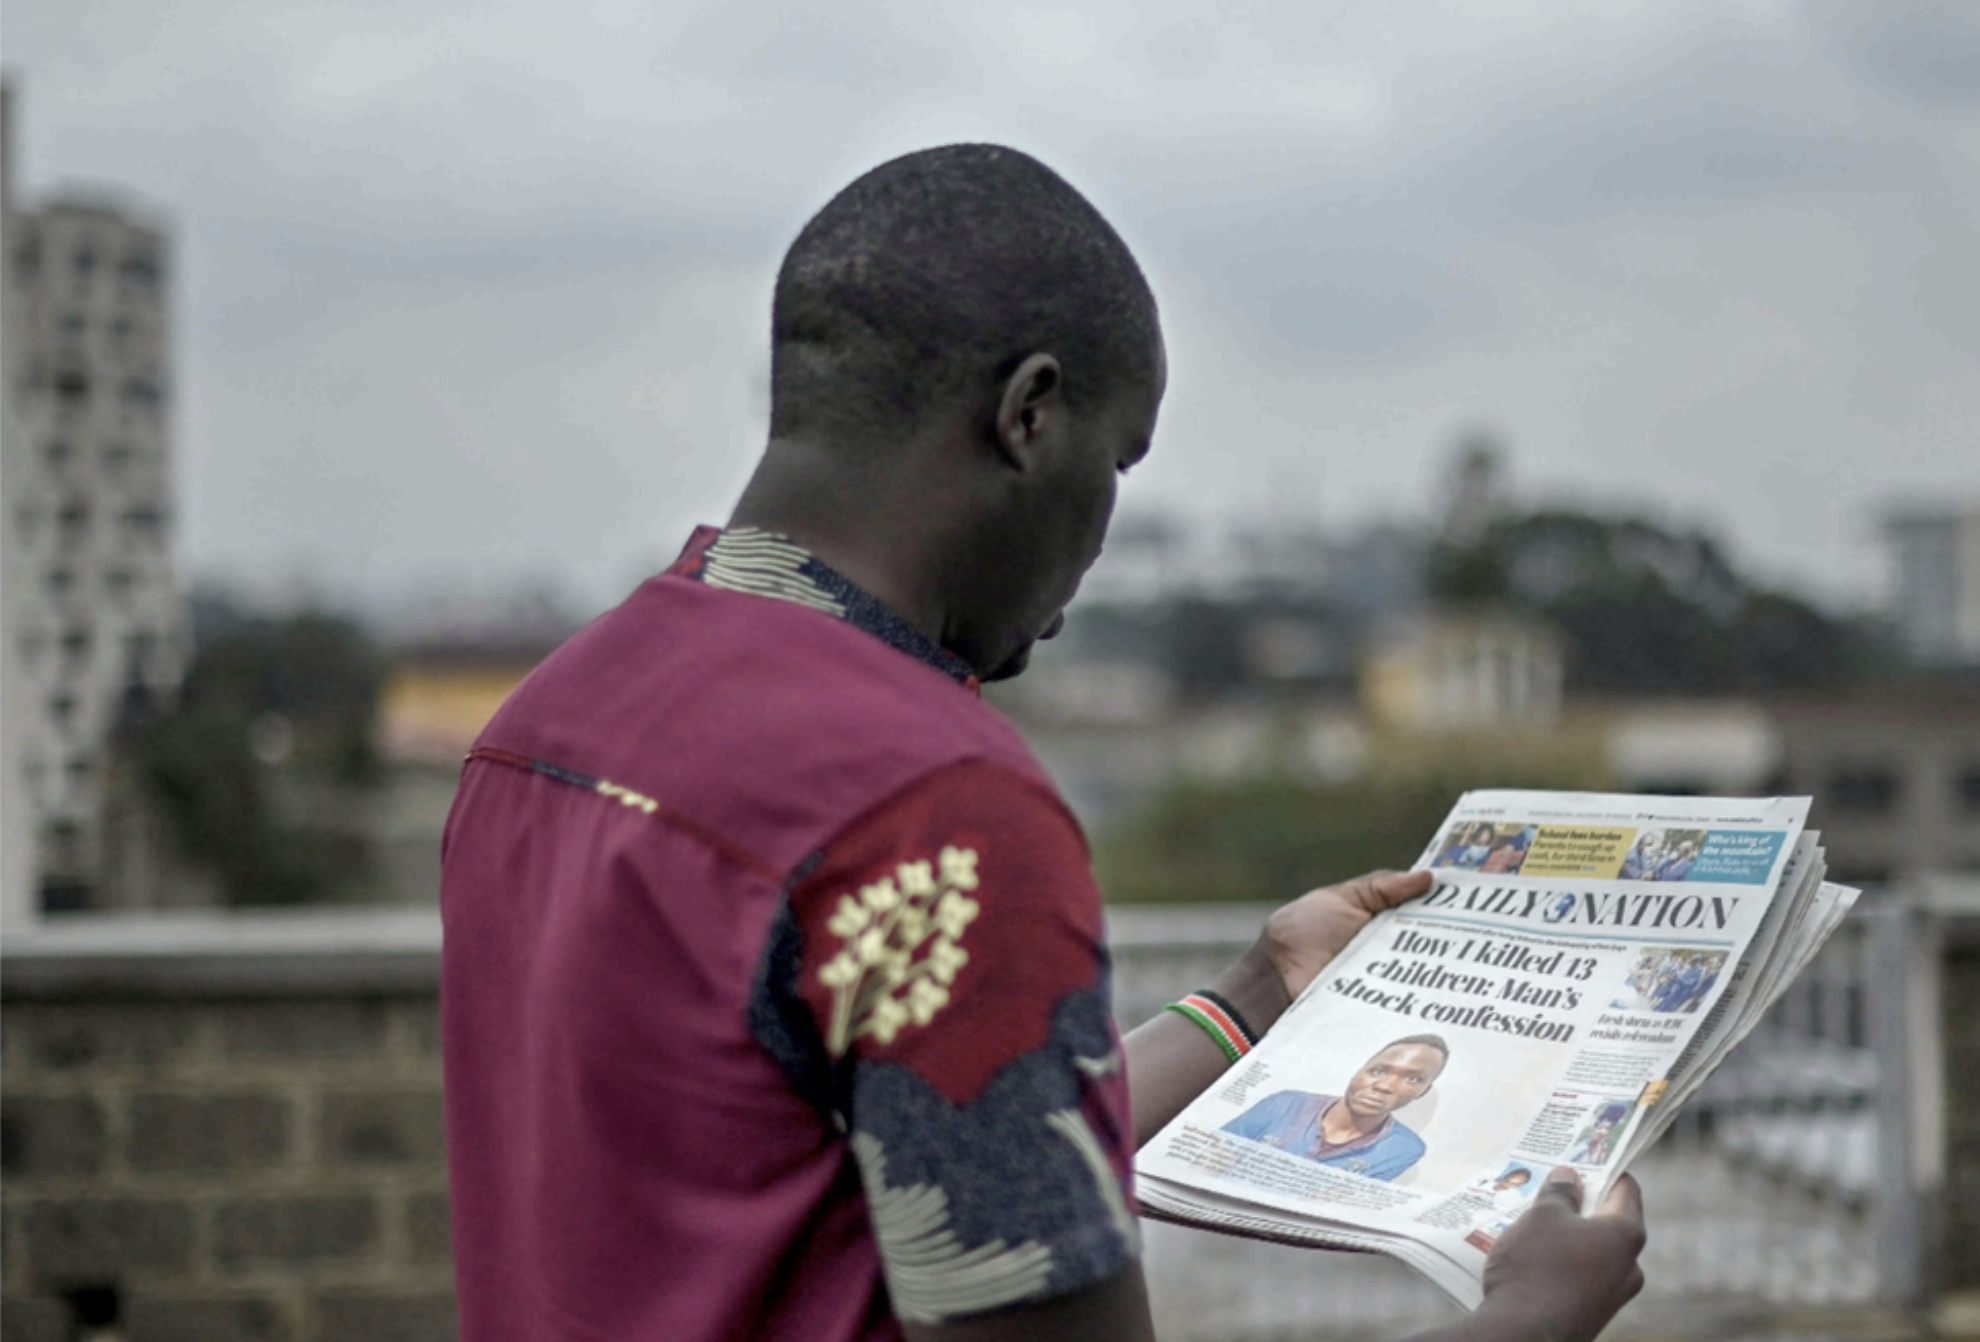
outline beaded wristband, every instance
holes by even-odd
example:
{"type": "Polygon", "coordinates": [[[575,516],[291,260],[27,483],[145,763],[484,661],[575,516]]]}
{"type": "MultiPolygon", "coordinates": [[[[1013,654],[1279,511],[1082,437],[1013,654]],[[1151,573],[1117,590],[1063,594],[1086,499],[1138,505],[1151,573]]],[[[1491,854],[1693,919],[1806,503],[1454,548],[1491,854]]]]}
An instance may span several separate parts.
{"type": "Polygon", "coordinates": [[[1239,1061],[1255,1044],[1257,1038],[1234,1008],[1219,995],[1206,990],[1188,995],[1164,1008],[1185,1016],[1207,1032],[1232,1063],[1239,1061]]]}

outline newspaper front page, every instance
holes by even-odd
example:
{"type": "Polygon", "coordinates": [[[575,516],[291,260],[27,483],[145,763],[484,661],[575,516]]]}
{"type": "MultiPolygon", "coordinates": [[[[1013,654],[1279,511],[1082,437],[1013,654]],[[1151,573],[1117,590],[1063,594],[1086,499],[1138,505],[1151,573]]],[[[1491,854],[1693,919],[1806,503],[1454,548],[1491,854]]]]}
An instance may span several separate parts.
{"type": "Polygon", "coordinates": [[[1803,831],[1808,799],[1741,800],[1494,791],[1466,794],[1418,863],[1436,878],[1427,896],[1378,917],[1315,981],[1252,1053],[1156,1136],[1138,1156],[1142,1201],[1148,1213],[1277,1239],[1382,1250],[1404,1257],[1465,1304],[1476,1305],[1485,1257],[1558,1164],[1580,1169],[1592,1207],[1663,1118],[1665,1101],[1707,1069],[1731,1040],[1691,1049],[1709,1019],[1728,1037],[1743,1033],[1786,980],[1776,966],[1804,961],[1841,912],[1818,899],[1819,853],[1803,831]]]}

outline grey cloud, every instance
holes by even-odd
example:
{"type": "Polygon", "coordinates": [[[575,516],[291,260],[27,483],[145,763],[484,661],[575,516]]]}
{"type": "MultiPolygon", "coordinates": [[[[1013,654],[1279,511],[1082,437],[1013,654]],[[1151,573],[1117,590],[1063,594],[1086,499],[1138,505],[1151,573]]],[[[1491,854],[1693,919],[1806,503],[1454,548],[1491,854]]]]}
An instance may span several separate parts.
{"type": "Polygon", "coordinates": [[[1443,346],[1490,331],[1497,317],[1493,293],[1474,276],[1420,254],[1404,251],[1306,247],[1245,252],[1229,257],[1220,272],[1228,298],[1255,321],[1259,333],[1276,340],[1279,354],[1322,366],[1366,365],[1419,360],[1443,346]]]}
{"type": "MultiPolygon", "coordinates": [[[[1238,438],[1216,480],[1180,437],[1148,469],[1190,507],[1226,506],[1270,457],[1326,433],[1362,457],[1327,476],[1342,507],[1395,498],[1436,415],[1493,414],[1537,457],[1548,434],[1592,446],[1551,466],[1560,481],[1625,479],[1648,447],[1635,428],[1681,397],[1696,489],[1734,497],[1758,484],[1728,473],[1726,442],[1791,432],[1853,468],[1867,498],[1884,461],[1851,414],[1860,406],[1914,446],[1913,476],[1974,400],[1957,374],[1975,339],[1971,208],[1977,177],[1953,136],[1972,95],[1973,22],[1958,5],[1839,5],[1757,20],[1755,9],[1676,4],[1614,22],[1582,16],[1586,53],[1554,23],[1459,24],[1406,5],[1201,13],[1164,0],[1094,23],[1095,53],[1056,64],[1014,41],[1009,17],[948,2],[911,9],[738,4],[618,12],[623,30],[545,11],[476,12],[444,0],[323,14],[270,1],[190,0],[168,13],[128,0],[8,7],[8,58],[26,65],[28,184],[78,173],[122,182],[182,220],[189,399],[207,406],[185,429],[199,526],[188,531],[192,565],[312,552],[377,578],[445,556],[622,572],[628,555],[729,496],[760,436],[763,305],[782,244],[838,184],[928,131],[1021,143],[1094,193],[1198,328],[1172,345],[1222,356],[1215,386],[1179,361],[1172,433],[1238,438]],[[1766,316],[1785,371],[1733,403],[1692,355],[1729,309],[1766,316]],[[431,63],[367,91],[363,56],[317,69],[309,33],[438,50],[431,63]],[[1696,268],[1616,263],[1616,239],[1635,233],[1695,254],[1696,268]],[[1277,89],[1342,71],[1342,106],[1275,100],[1277,89]],[[1850,396],[1809,412],[1810,391],[1848,380],[1850,396]],[[1350,87],[1364,73],[1376,95],[1361,120],[1350,87]],[[1317,410],[1308,369],[1326,370],[1327,402],[1317,410]],[[334,491],[318,483],[324,462],[347,463],[334,491]]],[[[1810,536],[1858,506],[1848,489],[1781,496],[1810,536]]]]}
{"type": "Polygon", "coordinates": [[[1485,228],[1568,225],[1644,210],[1692,214],[1718,212],[1772,198],[1907,191],[1937,177],[1935,150],[1908,124],[1870,117],[1797,52],[1792,31],[1759,34],[1716,24],[1701,26],[1655,57],[1592,72],[1591,79],[1538,86],[1513,95],[1482,118],[1474,130],[1442,146],[1424,166],[1452,183],[1452,212],[1485,228]]]}
{"type": "Polygon", "coordinates": [[[1713,212],[1766,199],[1813,193],[1861,193],[1908,190],[1936,174],[1931,155],[1896,139],[1801,134],[1739,120],[1683,116],[1627,129],[1591,126],[1586,140],[1557,134],[1550,141],[1527,142],[1491,176],[1474,178],[1465,190],[1486,218],[1496,214],[1527,224],[1566,224],[1646,209],[1690,213],[1713,212]]]}
{"type": "Polygon", "coordinates": [[[938,87],[953,81],[967,68],[954,58],[952,48],[918,39],[909,29],[859,25],[847,11],[805,7],[786,10],[767,23],[760,39],[743,52],[733,70],[744,79],[811,87],[824,87],[870,97],[878,92],[895,96],[938,87]]]}
{"type": "Polygon", "coordinates": [[[1902,4],[1822,4],[1811,8],[1811,18],[1851,64],[1885,89],[1927,110],[1968,110],[1980,108],[1980,13],[1962,0],[1913,0],[1902,4]]]}
{"type": "MultiPolygon", "coordinates": [[[[673,275],[686,282],[711,267],[740,264],[774,250],[779,232],[771,221],[749,217],[720,222],[692,217],[619,219],[581,219],[525,229],[398,232],[256,227],[219,220],[196,229],[201,287],[195,318],[215,350],[262,361],[284,344],[313,339],[324,327],[346,320],[352,310],[427,302],[460,290],[499,291],[582,285],[591,291],[610,292],[609,277],[620,276],[630,288],[673,275]]],[[[568,316],[575,329],[586,320],[581,310],[568,316]]],[[[544,332],[553,341],[566,333],[544,332]]],[[[567,334],[581,340],[581,328],[567,334]]]]}

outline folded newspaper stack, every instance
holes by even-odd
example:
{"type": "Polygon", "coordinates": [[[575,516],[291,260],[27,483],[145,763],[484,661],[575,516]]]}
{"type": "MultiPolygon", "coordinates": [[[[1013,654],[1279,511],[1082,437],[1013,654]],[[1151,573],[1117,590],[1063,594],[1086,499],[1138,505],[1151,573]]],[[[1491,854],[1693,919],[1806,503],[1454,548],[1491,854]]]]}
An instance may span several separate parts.
{"type": "Polygon", "coordinates": [[[1435,876],[1428,895],[1376,917],[1220,1084],[1202,1094],[1141,1151],[1136,1163],[1143,1212],[1161,1219],[1289,1243],[1382,1251],[1411,1264],[1466,1306],[1478,1305],[1486,1256],[1557,1164],[1580,1169],[1592,1208],[1814,956],[1859,894],[1825,881],[1819,834],[1803,830],[1809,799],[1738,800],[1489,790],[1464,795],[1418,864],[1435,876]]]}

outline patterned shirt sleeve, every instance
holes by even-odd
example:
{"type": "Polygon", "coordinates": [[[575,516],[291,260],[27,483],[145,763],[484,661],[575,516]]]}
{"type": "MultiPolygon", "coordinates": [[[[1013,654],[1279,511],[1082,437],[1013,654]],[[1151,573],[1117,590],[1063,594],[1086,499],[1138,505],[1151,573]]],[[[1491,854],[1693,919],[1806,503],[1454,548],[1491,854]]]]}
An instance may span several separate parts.
{"type": "Polygon", "coordinates": [[[1054,795],[1002,766],[971,760],[925,778],[842,832],[797,880],[765,965],[773,980],[759,1036],[776,1035],[788,1070],[811,1081],[814,1095],[845,1131],[863,1182],[895,1312],[903,1320],[933,1322],[1052,1297],[1112,1277],[1134,1260],[1138,1250],[1131,1186],[1132,1131],[1119,1038],[1110,1013],[1100,899],[1080,830],[1054,795]]]}

